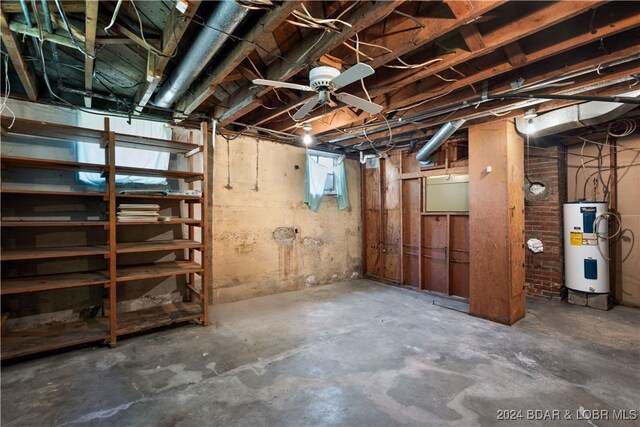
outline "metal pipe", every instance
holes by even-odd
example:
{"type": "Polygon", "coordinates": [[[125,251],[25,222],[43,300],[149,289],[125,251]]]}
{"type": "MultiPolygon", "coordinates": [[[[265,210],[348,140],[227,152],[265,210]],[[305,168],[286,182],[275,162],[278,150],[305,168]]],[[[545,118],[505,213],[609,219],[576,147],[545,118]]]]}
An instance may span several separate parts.
{"type": "Polygon", "coordinates": [[[218,5],[211,14],[187,52],[183,57],[154,100],[154,104],[161,107],[169,107],[184,95],[190,86],[219,50],[246,15],[248,11],[233,0],[225,0],[218,5]]]}
{"type": "Polygon", "coordinates": [[[455,131],[459,129],[466,120],[464,119],[460,119],[455,121],[446,123],[419,151],[416,156],[417,160],[422,162],[427,160],[455,131]]]}
{"type": "MultiPolygon", "coordinates": [[[[29,28],[32,28],[33,26],[26,1],[27,0],[20,0],[20,3],[24,18],[26,23],[29,28]]],[[[37,40],[35,36],[31,38],[35,49],[35,53],[37,57],[39,49],[37,40]]]]}
{"type": "MultiPolygon", "coordinates": [[[[53,26],[49,9],[47,0],[41,0],[41,3],[45,20],[45,25],[48,33],[53,34],[54,32],[53,26]]],[[[59,86],[61,83],[61,71],[57,47],[55,43],[51,43],[51,47],[52,53],[53,58],[56,69],[57,77],[56,82],[59,86]]]]}

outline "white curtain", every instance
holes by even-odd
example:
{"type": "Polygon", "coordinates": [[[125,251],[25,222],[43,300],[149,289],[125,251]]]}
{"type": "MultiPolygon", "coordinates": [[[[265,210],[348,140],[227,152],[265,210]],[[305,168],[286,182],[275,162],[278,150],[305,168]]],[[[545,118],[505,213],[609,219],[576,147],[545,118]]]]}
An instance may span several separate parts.
{"type": "MultiPolygon", "coordinates": [[[[94,129],[104,129],[104,116],[96,114],[91,114],[72,109],[9,99],[6,103],[15,114],[19,118],[94,129]]],[[[169,153],[121,147],[117,147],[116,152],[116,165],[121,166],[131,166],[167,170],[169,165],[169,153]]],[[[131,124],[127,124],[127,119],[120,117],[110,117],[110,130],[120,133],[166,139],[170,139],[172,135],[171,129],[158,122],[145,121],[132,118],[131,124]]],[[[77,144],[77,158],[78,162],[97,163],[104,163],[104,151],[96,144],[79,142],[77,144]]],[[[154,177],[135,177],[118,175],[115,182],[119,184],[129,183],[165,185],[167,179],[154,177]]],[[[79,172],[79,179],[84,182],[95,185],[104,185],[104,179],[97,173],[79,172]]]]}
{"type": "MultiPolygon", "coordinates": [[[[123,147],[116,147],[116,165],[166,170],[169,166],[170,153],[123,147]]],[[[154,122],[132,119],[131,124],[127,124],[127,119],[118,117],[110,117],[110,128],[113,132],[164,139],[171,139],[171,129],[158,122],[154,122]]],[[[104,151],[97,144],[77,143],[78,161],[90,163],[103,163],[105,156],[104,151]]],[[[116,184],[139,184],[162,185],[166,184],[166,179],[161,177],[151,177],[116,175],[116,184]]],[[[104,128],[104,117],[79,111],[77,115],[77,125],[84,128],[99,129],[104,128]]],[[[80,172],[79,179],[84,182],[95,185],[100,185],[104,183],[104,179],[98,173],[80,172]]]]}

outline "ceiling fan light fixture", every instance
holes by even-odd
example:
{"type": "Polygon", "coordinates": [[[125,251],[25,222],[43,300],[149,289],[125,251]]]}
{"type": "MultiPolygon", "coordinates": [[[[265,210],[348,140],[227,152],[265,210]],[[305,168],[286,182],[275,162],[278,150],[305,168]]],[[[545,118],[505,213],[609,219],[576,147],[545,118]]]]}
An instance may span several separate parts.
{"type": "Polygon", "coordinates": [[[309,133],[305,133],[302,139],[303,143],[307,146],[308,146],[313,142],[313,138],[312,137],[309,133]]]}

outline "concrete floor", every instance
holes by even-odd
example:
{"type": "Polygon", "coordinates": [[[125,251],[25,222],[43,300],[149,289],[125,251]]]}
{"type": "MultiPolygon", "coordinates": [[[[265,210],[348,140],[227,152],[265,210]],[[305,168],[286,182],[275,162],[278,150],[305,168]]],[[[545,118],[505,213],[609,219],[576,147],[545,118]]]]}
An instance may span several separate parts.
{"type": "MultiPolygon", "coordinates": [[[[116,349],[87,348],[5,366],[2,370],[2,426],[46,425],[193,426],[269,425],[282,426],[328,425],[367,426],[418,425],[533,425],[525,410],[561,410],[561,420],[538,422],[547,425],[614,425],[612,420],[576,420],[578,410],[640,410],[640,311],[620,306],[607,313],[534,298],[527,299],[527,318],[510,328],[434,305],[432,296],[363,280],[214,306],[215,327],[186,326],[123,340],[116,349]],[[519,422],[497,420],[498,410],[524,411],[519,422]],[[563,420],[568,410],[572,421],[563,420]]],[[[637,425],[638,421],[618,425],[637,425]]]]}

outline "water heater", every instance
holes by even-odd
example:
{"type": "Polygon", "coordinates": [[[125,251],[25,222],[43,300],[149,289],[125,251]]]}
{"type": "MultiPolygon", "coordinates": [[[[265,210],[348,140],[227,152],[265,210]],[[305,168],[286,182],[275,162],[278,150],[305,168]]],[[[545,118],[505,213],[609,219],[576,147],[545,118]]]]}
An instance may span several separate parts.
{"type": "Polygon", "coordinates": [[[610,289],[609,280],[609,243],[607,239],[598,236],[608,236],[608,221],[606,217],[598,217],[608,212],[608,204],[604,202],[575,202],[563,204],[564,222],[565,281],[565,287],[573,290],[591,293],[609,293],[610,289]]]}

